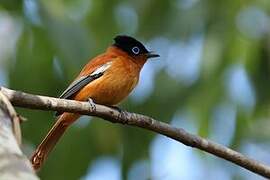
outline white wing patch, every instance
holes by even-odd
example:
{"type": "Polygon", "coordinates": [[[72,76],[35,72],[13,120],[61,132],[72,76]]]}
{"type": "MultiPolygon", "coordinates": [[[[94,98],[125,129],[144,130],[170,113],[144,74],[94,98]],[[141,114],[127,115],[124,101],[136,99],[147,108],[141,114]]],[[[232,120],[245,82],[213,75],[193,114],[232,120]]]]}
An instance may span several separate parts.
{"type": "Polygon", "coordinates": [[[85,76],[83,76],[74,81],[61,95],[60,98],[67,99],[71,97],[85,86],[89,83],[90,83],[96,79],[102,76],[107,69],[111,66],[112,62],[107,62],[109,63],[106,63],[97,68],[96,70],[89,75],[85,76]]]}
{"type": "Polygon", "coordinates": [[[99,67],[94,71],[92,72],[90,76],[94,76],[98,74],[102,74],[111,66],[112,62],[108,62],[99,67]]]}

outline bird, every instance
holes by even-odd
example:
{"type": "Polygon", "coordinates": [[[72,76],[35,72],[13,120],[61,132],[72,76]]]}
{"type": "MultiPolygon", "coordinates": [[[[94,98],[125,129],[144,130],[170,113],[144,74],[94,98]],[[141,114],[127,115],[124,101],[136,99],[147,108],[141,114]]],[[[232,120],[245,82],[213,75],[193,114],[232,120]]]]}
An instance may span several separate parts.
{"type": "MultiPolygon", "coordinates": [[[[75,79],[60,96],[61,99],[70,99],[80,101],[91,101],[95,103],[112,107],[116,107],[121,102],[128,96],[138,83],[141,70],[148,59],[158,57],[160,56],[152,51],[148,51],[146,47],[141,42],[130,36],[126,35],[117,35],[114,39],[114,43],[108,47],[104,53],[97,56],[88,62],[83,68],[79,74],[75,79]]],[[[80,114],[65,112],[57,112],[57,117],[55,123],[43,140],[31,156],[31,161],[33,168],[37,171],[40,169],[46,159],[68,127],[80,117],[80,114]]]]}

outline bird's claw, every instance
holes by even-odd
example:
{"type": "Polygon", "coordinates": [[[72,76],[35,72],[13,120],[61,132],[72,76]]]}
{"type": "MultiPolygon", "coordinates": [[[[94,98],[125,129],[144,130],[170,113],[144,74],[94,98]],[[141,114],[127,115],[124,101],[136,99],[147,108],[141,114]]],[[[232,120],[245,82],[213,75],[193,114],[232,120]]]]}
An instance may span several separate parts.
{"type": "Polygon", "coordinates": [[[93,100],[94,99],[88,98],[88,100],[90,107],[91,111],[96,111],[96,106],[93,100]]]}
{"type": "Polygon", "coordinates": [[[130,114],[126,111],[119,108],[118,112],[119,110],[118,120],[123,124],[127,124],[128,120],[128,115],[130,114]]]}

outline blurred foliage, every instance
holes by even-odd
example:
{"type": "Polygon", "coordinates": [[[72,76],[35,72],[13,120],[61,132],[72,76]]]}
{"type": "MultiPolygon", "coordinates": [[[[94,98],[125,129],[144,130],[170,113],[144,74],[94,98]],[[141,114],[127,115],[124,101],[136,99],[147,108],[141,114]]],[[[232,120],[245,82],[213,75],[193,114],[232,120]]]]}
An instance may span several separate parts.
{"type": "MultiPolygon", "coordinates": [[[[148,77],[141,77],[141,83],[150,89],[148,95],[145,90],[139,91],[120,106],[130,111],[144,114],[166,122],[174,124],[174,119],[182,119],[184,114],[192,114],[192,118],[186,118],[182,121],[177,121],[176,126],[185,127],[195,123],[195,133],[245,152],[245,145],[253,144],[270,150],[270,145],[268,141],[270,134],[269,110],[270,106],[270,43],[269,39],[270,31],[270,0],[233,1],[197,0],[171,0],[127,1],[113,0],[109,1],[101,0],[80,0],[76,1],[66,0],[0,0],[0,66],[0,72],[5,71],[5,77],[0,78],[11,88],[37,94],[52,96],[58,96],[68,85],[80,70],[87,60],[104,51],[112,42],[113,37],[118,34],[129,34],[145,42],[151,50],[155,50],[161,54],[160,60],[147,63],[148,67],[143,74],[148,77]],[[10,40],[15,42],[8,50],[4,48],[10,40]],[[150,78],[150,82],[145,79],[150,78]]],[[[126,180],[130,175],[131,167],[137,162],[143,160],[152,161],[151,149],[156,135],[150,132],[136,128],[113,124],[94,118],[88,123],[88,116],[70,128],[52,153],[45,165],[39,174],[42,179],[73,179],[85,178],[90,166],[100,157],[107,156],[113,156],[120,160],[122,177],[126,180]]],[[[33,148],[39,143],[54,122],[53,113],[32,110],[18,109],[21,114],[29,119],[22,126],[25,146],[33,148]]],[[[209,168],[220,161],[223,173],[227,173],[229,178],[236,179],[243,179],[248,178],[250,174],[243,175],[242,169],[234,170],[235,166],[228,164],[224,161],[209,158],[199,153],[209,168]]],[[[267,160],[262,156],[251,154],[256,158],[260,158],[266,162],[270,162],[269,156],[267,160]]],[[[152,174],[149,178],[158,179],[163,178],[152,174]]],[[[30,154],[29,148],[25,148],[26,153],[30,154]]],[[[204,177],[208,177],[209,172],[205,172],[204,177]]],[[[197,157],[197,151],[192,154],[197,157]]],[[[191,175],[194,170],[187,172],[191,175]]],[[[143,178],[138,174],[137,179],[143,178]]]]}

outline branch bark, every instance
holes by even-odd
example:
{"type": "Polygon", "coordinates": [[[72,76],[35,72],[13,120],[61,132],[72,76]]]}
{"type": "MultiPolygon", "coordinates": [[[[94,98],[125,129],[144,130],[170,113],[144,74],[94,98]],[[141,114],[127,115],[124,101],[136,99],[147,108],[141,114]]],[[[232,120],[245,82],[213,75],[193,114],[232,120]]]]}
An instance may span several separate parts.
{"type": "Polygon", "coordinates": [[[35,180],[39,179],[35,174],[30,163],[27,158],[22,152],[19,147],[20,139],[20,133],[19,118],[16,114],[14,109],[7,98],[0,91],[0,179],[10,179],[31,180],[35,180]]]}
{"type": "Polygon", "coordinates": [[[126,112],[127,111],[120,112],[114,109],[105,106],[92,103],[88,102],[80,102],[78,101],[61,99],[43,96],[34,95],[22,92],[12,90],[2,87],[1,91],[6,95],[13,105],[26,108],[35,109],[46,110],[50,110],[64,112],[72,112],[87,115],[93,116],[100,117],[104,119],[113,123],[120,123],[143,128],[164,135],[188,146],[196,148],[204,151],[229,161],[255,173],[265,177],[270,178],[270,166],[265,165],[238,152],[214,142],[189,133],[184,130],[185,129],[173,127],[168,124],[156,120],[152,118],[147,116],[134,113],[126,112]]]}

